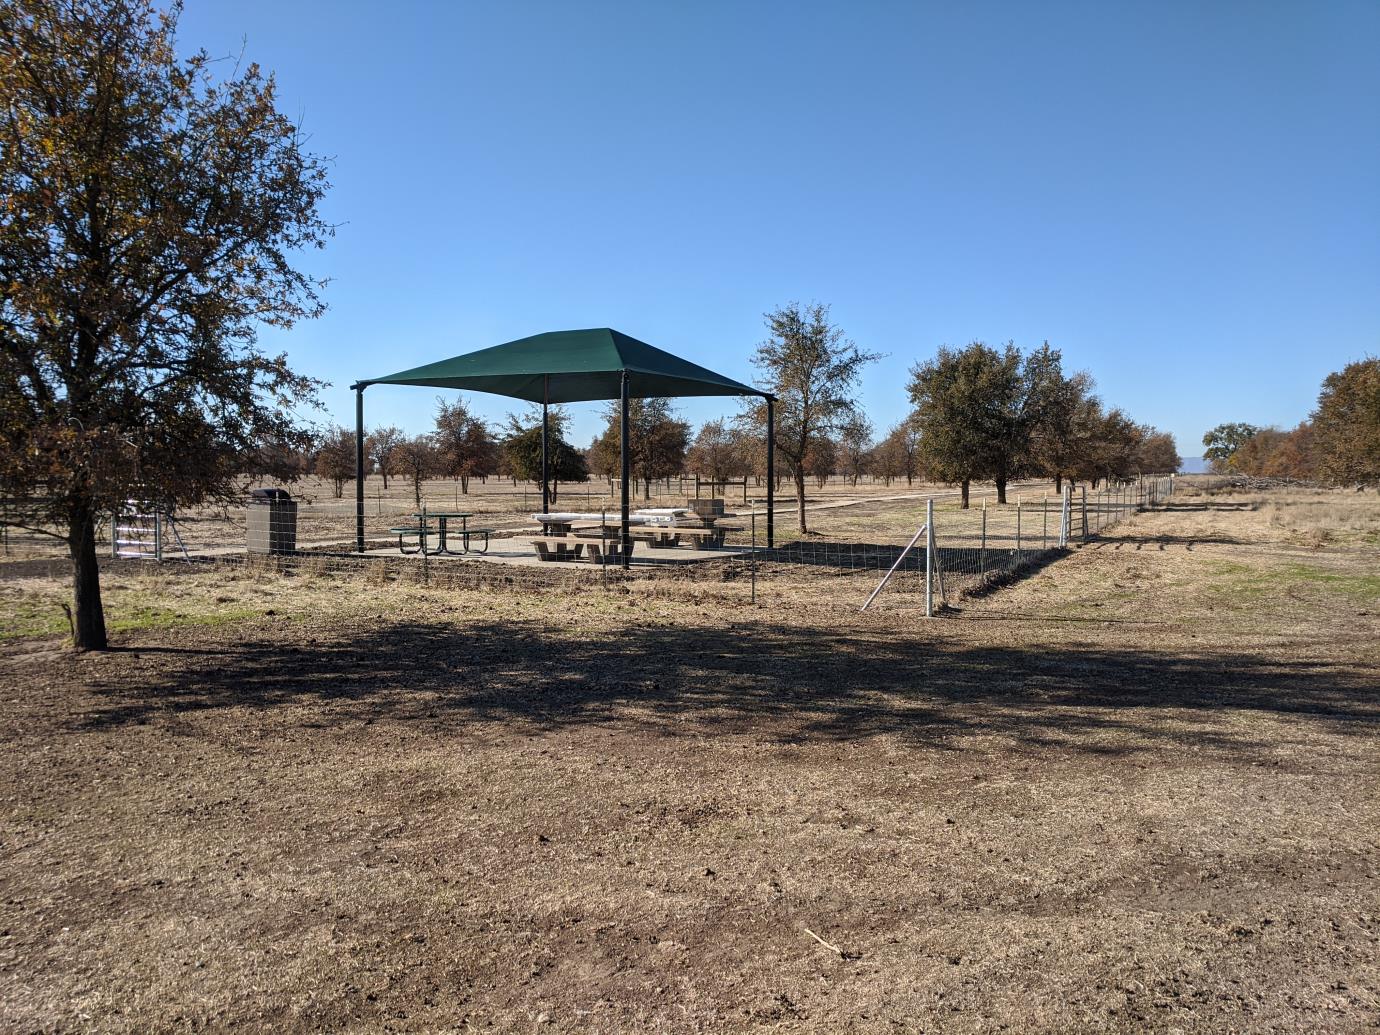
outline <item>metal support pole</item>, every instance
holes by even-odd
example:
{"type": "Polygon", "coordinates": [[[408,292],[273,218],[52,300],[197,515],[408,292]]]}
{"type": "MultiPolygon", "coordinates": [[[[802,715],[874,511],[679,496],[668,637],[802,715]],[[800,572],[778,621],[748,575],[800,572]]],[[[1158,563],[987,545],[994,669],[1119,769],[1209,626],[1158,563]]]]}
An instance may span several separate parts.
{"type": "Polygon", "coordinates": [[[549,461],[548,457],[549,423],[549,375],[543,375],[543,393],[541,439],[541,471],[542,493],[542,512],[545,516],[549,512],[549,461]]]}
{"type": "Polygon", "coordinates": [[[1048,498],[1046,494],[1042,499],[1042,551],[1048,550],[1048,498]]]}
{"type": "Polygon", "coordinates": [[[925,586],[925,615],[928,619],[933,617],[933,584],[935,539],[933,525],[933,499],[927,499],[926,506],[926,531],[925,586]]]}
{"type": "Polygon", "coordinates": [[[768,396],[766,400],[766,428],[767,450],[766,476],[767,482],[766,513],[766,540],[768,549],[774,549],[774,397],[768,396]]]}
{"type": "Polygon", "coordinates": [[[1083,541],[1087,541],[1089,537],[1087,513],[1087,491],[1086,486],[1081,486],[1081,493],[1082,534],[1083,541]]]}
{"type": "Polygon", "coordinates": [[[356,461],[355,466],[356,478],[356,552],[363,553],[365,549],[364,526],[365,463],[363,394],[365,385],[354,385],[356,392],[356,461]]]}
{"type": "Polygon", "coordinates": [[[1021,551],[1022,513],[1022,504],[1018,501],[1016,508],[1016,524],[1015,551],[1016,555],[1015,560],[1018,566],[1021,561],[1021,551]]]}
{"type": "Polygon", "coordinates": [[[631,545],[629,516],[630,512],[630,501],[629,490],[630,468],[629,442],[630,432],[629,401],[629,376],[626,368],[621,375],[620,426],[621,509],[620,526],[620,541],[621,563],[624,570],[628,570],[630,563],[629,553],[631,545]]]}

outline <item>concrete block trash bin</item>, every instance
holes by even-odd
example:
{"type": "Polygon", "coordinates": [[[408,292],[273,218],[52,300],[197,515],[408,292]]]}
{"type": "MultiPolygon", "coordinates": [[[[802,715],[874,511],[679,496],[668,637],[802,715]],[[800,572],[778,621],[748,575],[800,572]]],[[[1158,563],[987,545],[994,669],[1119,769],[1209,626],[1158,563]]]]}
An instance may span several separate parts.
{"type": "Polygon", "coordinates": [[[262,488],[253,490],[249,494],[247,525],[247,552],[261,554],[292,554],[296,549],[297,503],[292,499],[287,491],[279,488],[262,488]]]}

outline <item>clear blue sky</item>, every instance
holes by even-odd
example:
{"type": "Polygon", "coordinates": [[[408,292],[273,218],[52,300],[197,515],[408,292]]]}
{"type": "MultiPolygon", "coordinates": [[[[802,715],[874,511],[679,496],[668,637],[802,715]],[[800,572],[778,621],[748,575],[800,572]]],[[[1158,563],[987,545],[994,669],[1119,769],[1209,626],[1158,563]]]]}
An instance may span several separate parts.
{"type": "MultiPolygon", "coordinates": [[[[1323,376],[1380,346],[1380,2],[1100,3],[515,3],[187,0],[181,45],[246,56],[277,72],[283,110],[302,119],[315,150],[335,157],[326,217],[342,225],[329,250],[307,257],[310,270],[332,277],[325,318],[264,339],[304,371],[335,383],[323,396],[331,418],[353,423],[349,383],[544,330],[609,325],[745,380],[765,310],[792,299],[825,301],[852,339],[888,357],[868,371],[861,392],[878,431],[904,415],[906,368],[944,343],[1050,341],[1096,378],[1103,398],[1176,435],[1184,455],[1196,455],[1203,430],[1224,419],[1290,426],[1308,414],[1323,376]]],[[[375,388],[366,393],[368,422],[427,429],[436,393],[429,389],[375,388]]],[[[684,400],[681,413],[695,422],[733,410],[722,401],[684,400]]],[[[597,403],[575,408],[575,441],[586,444],[598,425],[597,403]]],[[[498,419],[516,403],[472,395],[484,415],[498,419]]]]}

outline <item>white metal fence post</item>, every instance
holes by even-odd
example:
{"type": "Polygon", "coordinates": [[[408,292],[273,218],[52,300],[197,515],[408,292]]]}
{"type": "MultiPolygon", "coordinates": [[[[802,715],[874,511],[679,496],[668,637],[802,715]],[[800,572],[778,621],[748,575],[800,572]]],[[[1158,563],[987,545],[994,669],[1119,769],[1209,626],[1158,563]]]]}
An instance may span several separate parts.
{"type": "Polygon", "coordinates": [[[1071,513],[1071,486],[1065,484],[1061,493],[1061,500],[1060,521],[1058,539],[1058,545],[1060,549],[1067,548],[1070,533],[1071,513]]]}
{"type": "Polygon", "coordinates": [[[933,617],[933,584],[935,537],[933,519],[933,498],[927,500],[926,507],[926,523],[927,529],[925,571],[925,615],[928,619],[933,617]]]}
{"type": "Polygon", "coordinates": [[[986,501],[984,498],[981,513],[980,565],[980,573],[979,584],[985,583],[985,562],[987,531],[987,512],[986,501]]]}

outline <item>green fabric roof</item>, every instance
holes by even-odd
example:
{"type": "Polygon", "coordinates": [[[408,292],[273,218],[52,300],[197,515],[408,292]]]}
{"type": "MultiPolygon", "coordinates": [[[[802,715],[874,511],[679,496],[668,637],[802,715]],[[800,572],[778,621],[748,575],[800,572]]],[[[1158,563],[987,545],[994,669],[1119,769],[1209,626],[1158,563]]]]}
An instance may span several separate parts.
{"type": "Polygon", "coordinates": [[[362,380],[357,385],[390,384],[442,387],[491,393],[534,402],[543,402],[544,377],[550,378],[548,399],[552,404],[620,398],[621,371],[628,370],[631,398],[697,396],[768,396],[766,392],[724,376],[607,327],[543,333],[378,378],[362,380]]]}

